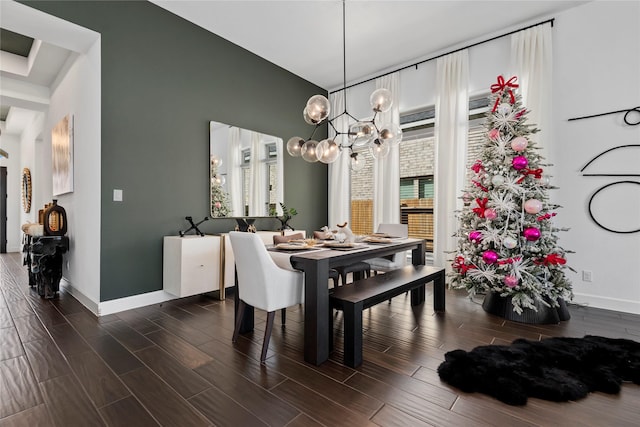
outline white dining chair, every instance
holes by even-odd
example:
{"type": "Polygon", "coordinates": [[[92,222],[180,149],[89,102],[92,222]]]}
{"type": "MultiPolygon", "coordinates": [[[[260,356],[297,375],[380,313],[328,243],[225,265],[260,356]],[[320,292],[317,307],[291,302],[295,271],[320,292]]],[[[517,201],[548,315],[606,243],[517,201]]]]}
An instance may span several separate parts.
{"type": "MultiPolygon", "coordinates": [[[[299,304],[304,303],[304,290],[303,273],[278,267],[269,255],[265,246],[260,237],[253,233],[237,232],[230,232],[229,235],[234,253],[238,280],[237,291],[237,297],[239,301],[237,317],[232,341],[236,343],[246,305],[249,305],[267,312],[267,320],[260,361],[265,360],[276,311],[282,309],[299,304]]],[[[283,311],[283,325],[285,317],[283,311]]]]}
{"type": "MultiPolygon", "coordinates": [[[[372,272],[386,272],[403,267],[407,264],[407,256],[406,252],[399,252],[388,258],[375,258],[366,260],[366,262],[370,264],[372,272]]],[[[377,232],[380,233],[384,233],[390,236],[404,238],[408,237],[408,224],[379,224],[377,232]]]]}

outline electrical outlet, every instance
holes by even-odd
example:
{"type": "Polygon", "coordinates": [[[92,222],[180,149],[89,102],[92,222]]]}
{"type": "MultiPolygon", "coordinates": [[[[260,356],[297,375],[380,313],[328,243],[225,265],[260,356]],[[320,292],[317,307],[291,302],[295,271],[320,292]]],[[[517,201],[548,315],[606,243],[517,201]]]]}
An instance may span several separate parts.
{"type": "Polygon", "coordinates": [[[587,270],[583,270],[582,273],[582,280],[585,282],[592,282],[592,271],[587,270]]]}

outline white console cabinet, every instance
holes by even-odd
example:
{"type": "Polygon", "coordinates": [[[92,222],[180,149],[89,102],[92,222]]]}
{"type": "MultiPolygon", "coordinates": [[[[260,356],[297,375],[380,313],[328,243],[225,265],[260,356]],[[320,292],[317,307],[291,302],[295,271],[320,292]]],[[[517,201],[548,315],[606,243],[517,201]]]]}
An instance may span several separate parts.
{"type": "Polygon", "coordinates": [[[190,236],[181,237],[177,236],[165,236],[163,246],[163,287],[165,291],[178,297],[183,297],[213,291],[220,289],[221,269],[221,236],[190,236]]]}

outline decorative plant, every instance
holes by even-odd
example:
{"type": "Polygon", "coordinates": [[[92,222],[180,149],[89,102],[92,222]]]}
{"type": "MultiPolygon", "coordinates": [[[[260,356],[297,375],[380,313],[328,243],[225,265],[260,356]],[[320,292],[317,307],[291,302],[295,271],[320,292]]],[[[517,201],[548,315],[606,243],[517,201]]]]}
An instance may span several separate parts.
{"type": "Polygon", "coordinates": [[[292,229],[294,228],[290,226],[288,222],[295,216],[298,214],[295,208],[287,208],[284,203],[280,202],[279,204],[282,210],[282,215],[280,216],[277,215],[277,210],[274,206],[270,210],[270,215],[276,217],[281,223],[281,230],[292,229]]]}

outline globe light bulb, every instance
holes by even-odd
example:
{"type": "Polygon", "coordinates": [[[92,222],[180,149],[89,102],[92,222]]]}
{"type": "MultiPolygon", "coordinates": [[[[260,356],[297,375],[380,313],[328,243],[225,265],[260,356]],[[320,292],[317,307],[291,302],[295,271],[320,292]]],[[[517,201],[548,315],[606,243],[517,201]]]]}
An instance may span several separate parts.
{"type": "Polygon", "coordinates": [[[212,155],[211,158],[211,164],[216,167],[217,167],[221,166],[223,162],[222,159],[214,155],[212,155]]]}
{"type": "Polygon", "coordinates": [[[391,145],[396,145],[400,143],[403,135],[402,131],[398,125],[393,123],[388,123],[380,126],[379,139],[383,140],[387,143],[391,145]]]}
{"type": "Polygon", "coordinates": [[[287,152],[293,157],[300,157],[301,155],[301,149],[305,141],[303,138],[299,137],[296,136],[289,139],[287,143],[287,152]]]}
{"type": "Polygon", "coordinates": [[[372,155],[375,159],[380,159],[386,157],[390,151],[390,145],[384,141],[378,138],[378,139],[374,140],[370,146],[370,150],[372,155]]]}
{"type": "Polygon", "coordinates": [[[318,161],[318,157],[317,148],[318,142],[314,140],[310,140],[305,142],[301,149],[301,154],[303,159],[308,162],[312,163],[318,161]]]}
{"type": "Polygon", "coordinates": [[[365,158],[362,156],[358,156],[357,152],[351,154],[350,165],[350,169],[355,172],[359,172],[360,171],[365,167],[366,163],[365,158]]]}
{"type": "Polygon", "coordinates": [[[328,164],[335,162],[338,158],[340,151],[338,144],[334,140],[330,139],[325,139],[319,142],[317,149],[318,151],[318,157],[319,161],[323,163],[328,164]]]}
{"type": "Polygon", "coordinates": [[[370,103],[374,112],[384,112],[388,111],[391,107],[393,102],[392,95],[391,91],[385,88],[381,88],[376,90],[371,94],[370,99],[370,103]]]}
{"type": "Polygon", "coordinates": [[[226,178],[222,175],[215,175],[214,178],[214,184],[218,186],[221,186],[225,184],[226,182],[226,178]]]}
{"type": "Polygon", "coordinates": [[[313,95],[307,102],[305,110],[308,115],[310,119],[316,123],[319,123],[327,118],[330,112],[330,104],[328,99],[322,95],[313,95]]]}
{"type": "Polygon", "coordinates": [[[366,145],[373,141],[377,136],[377,130],[372,122],[357,122],[349,126],[349,133],[348,138],[351,144],[355,147],[361,147],[366,145]]]}

